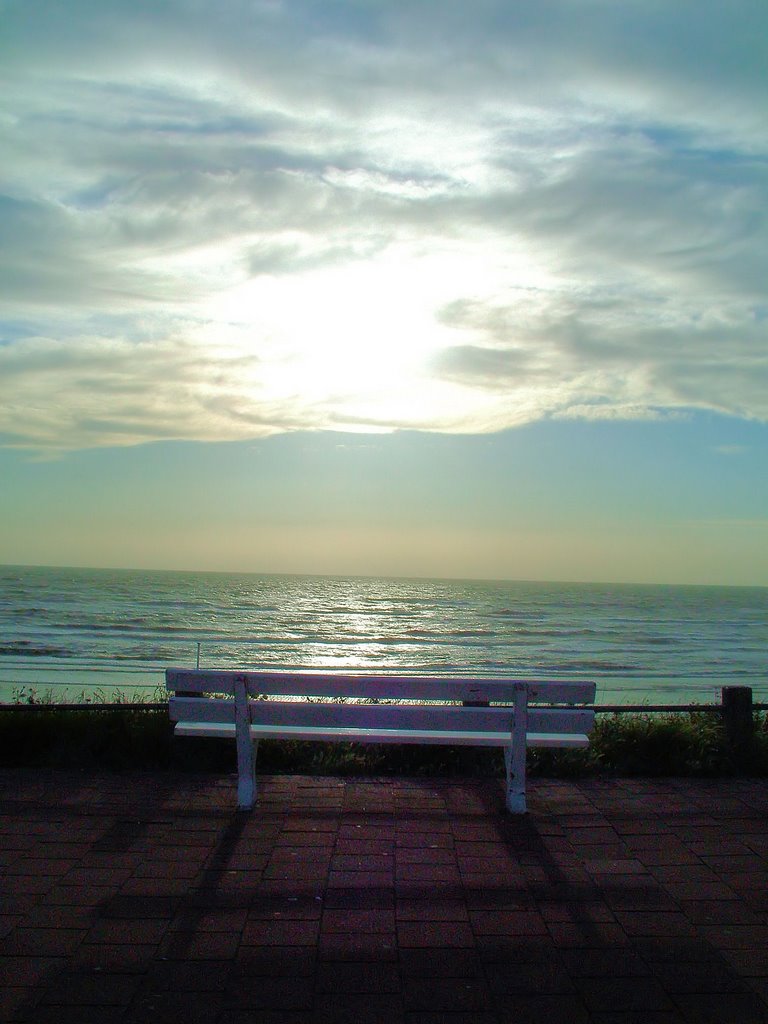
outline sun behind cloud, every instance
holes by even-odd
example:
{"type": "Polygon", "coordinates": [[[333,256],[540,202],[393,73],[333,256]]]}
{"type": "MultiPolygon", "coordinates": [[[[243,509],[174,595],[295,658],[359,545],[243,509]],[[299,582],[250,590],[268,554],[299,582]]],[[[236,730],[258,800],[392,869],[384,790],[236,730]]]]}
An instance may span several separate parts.
{"type": "Polygon", "coordinates": [[[432,249],[416,239],[388,245],[368,258],[252,276],[210,297],[200,308],[200,316],[207,322],[201,333],[214,344],[218,326],[226,323],[228,343],[258,355],[259,367],[254,400],[292,403],[297,413],[320,425],[356,429],[457,424],[477,413],[477,395],[469,388],[434,378],[434,359],[446,346],[475,338],[476,330],[447,324],[440,314],[457,292],[478,297],[499,282],[499,266],[486,244],[449,245],[436,240],[432,249]]]}

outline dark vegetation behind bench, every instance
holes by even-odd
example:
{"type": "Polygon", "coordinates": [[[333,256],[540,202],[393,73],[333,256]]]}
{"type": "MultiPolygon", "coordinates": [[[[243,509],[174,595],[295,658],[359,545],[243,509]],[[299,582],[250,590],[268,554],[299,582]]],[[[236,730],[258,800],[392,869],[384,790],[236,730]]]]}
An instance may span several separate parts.
{"type": "MultiPolygon", "coordinates": [[[[81,705],[74,708],[42,703],[0,706],[0,766],[108,770],[163,770],[174,769],[235,772],[235,757],[231,741],[185,739],[175,743],[166,705],[81,705]]],[[[768,721],[763,711],[754,712],[754,734],[743,750],[732,748],[719,715],[711,710],[598,714],[589,749],[575,750],[535,750],[527,752],[530,775],[626,774],[631,775],[768,775],[768,721]]],[[[313,774],[476,774],[502,777],[496,752],[488,749],[337,745],[264,740],[259,749],[258,772],[265,774],[285,772],[313,774]]]]}

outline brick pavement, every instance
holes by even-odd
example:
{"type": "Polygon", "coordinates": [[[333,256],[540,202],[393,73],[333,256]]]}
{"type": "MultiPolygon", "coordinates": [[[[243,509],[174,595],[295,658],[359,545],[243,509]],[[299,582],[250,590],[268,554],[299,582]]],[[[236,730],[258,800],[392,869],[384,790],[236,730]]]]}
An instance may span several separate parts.
{"type": "Polygon", "coordinates": [[[249,1024],[296,1024],[313,1021],[400,1024],[530,1024],[673,1024],[768,1024],[768,785],[757,780],[532,780],[529,816],[515,819],[503,813],[500,783],[486,779],[263,778],[259,807],[249,814],[235,811],[233,777],[170,773],[99,774],[8,771],[0,773],[0,1021],[249,1024]]]}

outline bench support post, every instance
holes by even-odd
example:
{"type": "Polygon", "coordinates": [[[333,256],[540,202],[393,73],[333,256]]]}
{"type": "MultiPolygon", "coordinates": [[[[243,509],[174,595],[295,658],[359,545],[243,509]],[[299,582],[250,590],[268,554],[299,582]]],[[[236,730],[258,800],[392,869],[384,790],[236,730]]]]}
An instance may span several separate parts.
{"type": "Polygon", "coordinates": [[[520,814],[526,813],[526,788],[527,716],[527,688],[523,685],[515,686],[514,699],[514,718],[510,747],[505,748],[506,782],[506,807],[511,813],[520,814]]]}
{"type": "Polygon", "coordinates": [[[251,809],[256,802],[255,752],[250,730],[250,715],[248,701],[248,690],[245,678],[237,678],[234,683],[236,739],[238,778],[238,808],[243,809],[251,809]]]}

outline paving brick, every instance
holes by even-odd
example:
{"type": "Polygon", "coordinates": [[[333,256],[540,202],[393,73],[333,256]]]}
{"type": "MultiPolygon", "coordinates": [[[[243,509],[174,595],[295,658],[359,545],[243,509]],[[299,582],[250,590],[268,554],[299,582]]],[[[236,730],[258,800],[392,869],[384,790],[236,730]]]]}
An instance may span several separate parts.
{"type": "Polygon", "coordinates": [[[333,848],[336,841],[335,832],[311,831],[307,832],[293,831],[287,831],[276,835],[271,842],[265,839],[247,844],[240,844],[239,849],[242,854],[250,853],[254,854],[266,852],[273,848],[277,851],[286,847],[291,848],[308,848],[325,851],[333,848]]]}
{"type": "Polygon", "coordinates": [[[630,945],[630,941],[626,932],[618,923],[606,922],[578,921],[580,922],[547,922],[547,929],[554,943],[561,948],[595,948],[606,947],[613,948],[630,945]]]}
{"type": "Polygon", "coordinates": [[[406,864],[425,864],[429,865],[446,864],[454,864],[456,860],[456,855],[450,846],[431,848],[400,846],[397,850],[397,860],[398,866],[406,864]]]}
{"type": "Polygon", "coordinates": [[[738,899],[738,893],[728,885],[721,881],[703,883],[694,881],[687,882],[667,882],[664,887],[665,891],[671,899],[678,903],[688,900],[729,900],[738,899]]]}
{"type": "Polygon", "coordinates": [[[361,993],[394,994],[399,993],[401,988],[400,973],[397,964],[366,961],[358,962],[333,962],[327,961],[320,964],[316,978],[316,990],[320,993],[361,993]]]}
{"type": "MultiPolygon", "coordinates": [[[[298,876],[285,879],[261,879],[257,884],[247,883],[227,887],[232,896],[236,897],[238,906],[247,906],[254,899],[261,897],[283,897],[291,899],[321,899],[326,891],[325,880],[320,878],[310,880],[305,877],[298,876]]],[[[216,891],[224,894],[224,888],[220,886],[216,891]]]]}
{"type": "Polygon", "coordinates": [[[679,1010],[675,1009],[668,1011],[629,1011],[607,1012],[591,1012],[589,1018],[591,1024],[688,1024],[687,1020],[679,1010]]]}
{"type": "Polygon", "coordinates": [[[144,973],[150,967],[158,953],[159,945],[130,943],[108,944],[102,943],[96,944],[82,943],[71,956],[68,961],[70,967],[75,970],[95,969],[116,973],[144,973]]]}
{"type": "Polygon", "coordinates": [[[33,987],[26,987],[22,985],[5,985],[0,988],[0,1021],[5,1022],[30,1020],[33,1014],[37,1017],[35,1008],[38,1004],[41,993],[40,989],[33,987]]]}
{"type": "Polygon", "coordinates": [[[335,843],[334,852],[340,855],[363,856],[388,854],[394,852],[394,841],[390,839],[380,839],[372,840],[339,838],[335,843]]]}
{"type": "Polygon", "coordinates": [[[373,909],[367,910],[345,909],[335,909],[331,908],[323,911],[321,930],[325,933],[338,932],[348,934],[357,934],[363,932],[394,932],[395,924],[395,913],[390,909],[373,909]]]}
{"type": "Polygon", "coordinates": [[[398,922],[397,929],[398,941],[401,947],[423,947],[427,946],[470,947],[474,944],[474,936],[469,924],[461,922],[404,921],[398,922]]]}
{"type": "MultiPolygon", "coordinates": [[[[271,976],[314,977],[317,959],[316,947],[243,946],[241,945],[232,966],[236,972],[244,972],[248,975],[271,976]]],[[[209,964],[206,968],[206,974],[210,966],[209,964]]]]}
{"type": "Polygon", "coordinates": [[[517,878],[523,878],[523,873],[519,865],[515,861],[492,858],[485,858],[477,856],[457,855],[457,862],[463,878],[472,877],[484,877],[490,881],[494,880],[501,884],[507,884],[517,878]]]}
{"type": "Polygon", "coordinates": [[[768,888],[768,871],[733,872],[724,870],[719,872],[718,878],[741,896],[749,896],[753,894],[763,894],[768,888]]]}
{"type": "MultiPolygon", "coordinates": [[[[120,1019],[125,1024],[181,1024],[208,1024],[215,1019],[221,1007],[221,996],[217,993],[208,993],[196,991],[165,991],[155,990],[150,986],[145,986],[145,990],[136,997],[127,1011],[120,1019]]],[[[104,1024],[104,1011],[102,1010],[101,1024],[104,1024]]]]}
{"type": "Polygon", "coordinates": [[[636,858],[609,856],[600,858],[589,858],[584,860],[584,869],[592,876],[632,875],[647,874],[648,870],[644,864],[636,858]]]}
{"type": "Polygon", "coordinates": [[[616,915],[619,922],[629,936],[678,936],[683,937],[695,935],[694,928],[689,919],[681,913],[661,911],[628,911],[618,910],[616,915]]]}
{"type": "Polygon", "coordinates": [[[508,845],[498,840],[498,836],[494,834],[489,840],[482,840],[478,838],[473,840],[456,838],[455,843],[456,855],[463,857],[476,857],[485,860],[496,860],[505,863],[513,863],[515,858],[508,845]]]}
{"type": "Polygon", "coordinates": [[[623,977],[641,977],[651,973],[651,969],[644,959],[630,947],[618,949],[600,947],[581,949],[563,949],[560,954],[563,964],[571,977],[623,977]]]}
{"type": "MultiPolygon", "coordinates": [[[[320,918],[323,905],[322,900],[319,896],[311,895],[266,896],[260,895],[253,897],[244,913],[249,922],[260,920],[315,920],[320,918]]],[[[242,907],[232,908],[238,912],[243,912],[242,907]]]]}
{"type": "Polygon", "coordinates": [[[761,948],[732,949],[723,949],[722,954],[723,959],[732,966],[739,976],[746,977],[768,977],[768,948],[760,947],[761,948]]]}
{"type": "Polygon", "coordinates": [[[4,897],[8,895],[14,896],[25,895],[31,896],[47,894],[57,884],[58,880],[51,876],[23,875],[15,875],[0,882],[0,896],[4,897]]]}
{"type": "Polygon", "coordinates": [[[89,907],[50,905],[45,901],[34,908],[21,919],[17,919],[17,923],[25,928],[74,929],[87,929],[92,926],[97,916],[97,909],[89,907]]]}
{"type": "Polygon", "coordinates": [[[671,882],[676,882],[709,884],[722,882],[722,878],[714,871],[702,863],[689,865],[649,865],[649,871],[660,883],[665,884],[671,882]]]}
{"type": "Polygon", "coordinates": [[[723,924],[702,926],[698,927],[698,933],[718,949],[739,949],[762,948],[768,946],[768,925],[757,925],[723,924]]]}
{"type": "Polygon", "coordinates": [[[629,978],[615,977],[580,977],[575,980],[576,987],[590,1012],[622,1012],[626,1013],[671,1011],[675,1009],[675,1005],[660,983],[655,978],[634,976],[629,978]]]}
{"type": "Polygon", "coordinates": [[[561,961],[555,958],[514,964],[504,963],[490,963],[485,966],[485,973],[490,990],[497,994],[561,994],[575,991],[574,983],[561,961]]]}
{"type": "Polygon", "coordinates": [[[473,932],[477,935],[508,935],[512,936],[547,935],[547,925],[538,910],[528,911],[482,910],[470,912],[470,920],[473,932]]]}
{"type": "Polygon", "coordinates": [[[720,959],[720,955],[714,947],[699,934],[692,937],[662,935],[660,936],[642,936],[634,938],[632,945],[643,958],[649,962],[654,961],[661,961],[685,963],[706,962],[720,959]]]}
{"type": "Polygon", "coordinates": [[[519,994],[507,995],[496,994],[493,999],[498,1016],[497,1020],[504,1024],[591,1024],[589,1012],[579,998],[571,994],[565,995],[523,995],[519,994]]]}
{"type": "MultiPolygon", "coordinates": [[[[468,880],[465,876],[463,886],[455,898],[463,898],[470,910],[497,909],[520,910],[531,908],[534,904],[535,896],[531,891],[528,886],[522,883],[514,883],[510,884],[508,880],[499,885],[487,884],[486,876],[478,876],[468,880]]],[[[546,898],[552,897],[552,891],[546,887],[545,892],[546,898]]]]}
{"type": "MultiPolygon", "coordinates": [[[[155,877],[141,878],[133,877],[119,887],[119,894],[126,896],[154,897],[169,898],[188,896],[194,879],[172,878],[164,878],[160,879],[155,877]]],[[[114,892],[105,891],[99,900],[104,900],[112,896],[114,892]]],[[[99,891],[95,889],[91,895],[99,891]]]]}
{"type": "Polygon", "coordinates": [[[131,876],[131,870],[124,868],[93,868],[73,867],[61,878],[62,884],[67,885],[98,887],[109,887],[118,886],[127,881],[131,876]]]}
{"type": "Polygon", "coordinates": [[[357,961],[370,960],[386,962],[395,962],[398,957],[398,946],[396,933],[375,932],[354,934],[344,933],[322,933],[318,946],[318,953],[321,960],[357,961]]]}
{"type": "Polygon", "coordinates": [[[399,952],[400,967],[403,978],[414,976],[422,978],[472,978],[479,979],[485,976],[483,963],[475,950],[467,948],[424,947],[422,948],[401,948],[399,952]]]}
{"type": "Polygon", "coordinates": [[[627,875],[618,879],[612,879],[602,885],[602,892],[605,903],[614,910],[634,911],[679,912],[679,904],[672,897],[667,889],[649,876],[633,876],[627,875]]]}
{"type": "Polygon", "coordinates": [[[313,1020],[330,1024],[396,1024],[403,1016],[403,1007],[400,995],[349,994],[317,995],[314,1005],[313,1020]]]}
{"type": "Polygon", "coordinates": [[[675,1002],[687,1021],[693,1024],[768,1024],[768,1006],[754,993],[709,994],[700,995],[675,995],[675,1002]]]}
{"type": "Polygon", "coordinates": [[[29,928],[17,927],[4,939],[0,941],[0,956],[65,956],[74,952],[86,934],[85,929],[43,928],[29,928]]]}
{"type": "Polygon", "coordinates": [[[326,889],[322,896],[322,904],[324,908],[343,909],[393,909],[395,902],[395,892],[391,886],[363,888],[359,887],[326,889]]]}
{"type": "Polygon", "coordinates": [[[745,983],[750,990],[759,996],[766,1005],[768,1005],[768,977],[762,977],[760,978],[755,978],[745,979],[745,983]]]}
{"type": "Polygon", "coordinates": [[[613,910],[606,904],[601,902],[584,900],[578,901],[541,901],[538,905],[538,909],[544,921],[563,922],[612,922],[616,920],[613,910]]]}
{"type": "Polygon", "coordinates": [[[220,932],[204,932],[175,930],[168,933],[160,948],[161,955],[170,959],[183,960],[225,960],[234,958],[240,942],[240,933],[220,932]]]}
{"type": "Polygon", "coordinates": [[[407,1012],[404,1018],[405,1024],[498,1024],[499,1019],[495,1011],[482,1011],[475,1010],[467,1012],[455,1012],[415,1011],[407,1012]]]}
{"type": "Polygon", "coordinates": [[[491,1009],[491,995],[483,978],[425,978],[412,976],[406,979],[403,991],[404,1006],[407,1011],[438,1012],[447,1014],[485,1011],[491,1009]]]}
{"type": "Polygon", "coordinates": [[[688,899],[680,902],[680,907],[687,918],[696,924],[710,925],[715,924],[756,925],[762,923],[760,915],[741,901],[735,899],[709,900],[688,899]]]}
{"type": "Polygon", "coordinates": [[[85,941],[91,943],[119,944],[123,943],[152,944],[160,942],[168,928],[168,921],[163,919],[147,919],[130,918],[126,919],[112,919],[97,921],[89,931],[85,941]]]}
{"type": "Polygon", "coordinates": [[[7,987],[22,987],[27,988],[46,984],[59,974],[66,962],[61,957],[29,956],[2,956],[0,960],[0,989],[7,987]]]}
{"type": "Polygon", "coordinates": [[[396,901],[395,913],[399,921],[468,921],[469,917],[466,905],[462,899],[438,899],[415,899],[401,898],[396,901]]]}
{"type": "Polygon", "coordinates": [[[191,908],[182,910],[170,921],[170,929],[174,931],[217,932],[240,933],[245,925],[249,912],[242,908],[229,908],[199,909],[191,908]]]}
{"type": "Polygon", "coordinates": [[[51,878],[58,878],[65,875],[75,867],[77,861],[71,858],[35,857],[26,856],[15,860],[5,868],[5,874],[10,879],[14,879],[20,876],[47,876],[51,878]]]}
{"type": "Polygon", "coordinates": [[[454,845],[453,835],[449,831],[428,833],[404,830],[396,833],[396,848],[443,849],[453,849],[454,845]]]}
{"type": "Polygon", "coordinates": [[[651,962],[652,973],[660,982],[668,993],[719,993],[742,992],[749,990],[746,982],[739,975],[736,970],[725,962],[711,961],[693,963],[667,962],[651,962]]]}
{"type": "Polygon", "coordinates": [[[330,860],[330,867],[333,872],[357,871],[364,872],[374,872],[378,871],[389,872],[394,868],[394,856],[390,853],[380,853],[376,854],[370,853],[340,854],[336,852],[330,860]]]}
{"type": "Polygon", "coordinates": [[[310,1011],[313,1006],[313,983],[310,977],[282,976],[258,976],[240,972],[237,976],[231,979],[225,991],[224,1004],[228,1009],[247,1009],[259,1011],[310,1011]]]}
{"type": "Polygon", "coordinates": [[[242,945],[256,945],[301,946],[314,945],[317,941],[319,933],[319,920],[262,920],[247,922],[242,934],[242,945]]]}
{"type": "Polygon", "coordinates": [[[63,975],[47,988],[40,1001],[41,1005],[54,1004],[69,1006],[100,1006],[105,1007],[120,1006],[127,1007],[140,985],[140,978],[131,975],[87,972],[71,972],[63,975]]]}

